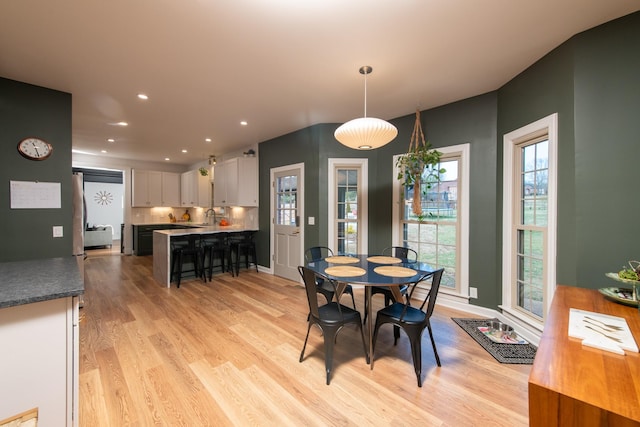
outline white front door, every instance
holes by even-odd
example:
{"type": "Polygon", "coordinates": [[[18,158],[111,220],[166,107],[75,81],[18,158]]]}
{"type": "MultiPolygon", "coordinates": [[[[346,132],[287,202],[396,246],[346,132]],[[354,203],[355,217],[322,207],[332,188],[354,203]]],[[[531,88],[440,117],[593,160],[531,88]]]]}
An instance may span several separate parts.
{"type": "Polygon", "coordinates": [[[272,211],[274,275],[300,282],[300,276],[296,268],[303,263],[302,243],[303,239],[301,223],[304,217],[303,204],[303,164],[298,164],[271,170],[272,180],[272,211]]]}

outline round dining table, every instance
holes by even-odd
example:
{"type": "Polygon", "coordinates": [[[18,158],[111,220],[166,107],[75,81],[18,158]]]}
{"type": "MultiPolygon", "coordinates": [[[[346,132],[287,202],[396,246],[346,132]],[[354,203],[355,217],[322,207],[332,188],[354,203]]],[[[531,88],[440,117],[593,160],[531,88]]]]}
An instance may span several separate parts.
{"type": "Polygon", "coordinates": [[[420,262],[412,262],[405,259],[387,256],[359,254],[355,255],[347,254],[327,257],[307,263],[308,268],[337,282],[336,301],[339,299],[348,284],[364,286],[367,310],[368,348],[367,360],[373,369],[373,364],[371,359],[373,348],[372,335],[373,337],[372,310],[371,298],[373,286],[388,286],[396,301],[402,301],[403,297],[399,286],[422,280],[432,274],[435,270],[431,265],[420,262]]]}

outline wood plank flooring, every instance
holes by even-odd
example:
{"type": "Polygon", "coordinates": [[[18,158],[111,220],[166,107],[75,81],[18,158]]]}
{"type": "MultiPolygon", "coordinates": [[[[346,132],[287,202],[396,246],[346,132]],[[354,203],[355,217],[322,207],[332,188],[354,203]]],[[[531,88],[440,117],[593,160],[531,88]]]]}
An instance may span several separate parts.
{"type": "MultiPolygon", "coordinates": [[[[376,426],[381,425],[426,426],[528,426],[527,385],[530,366],[499,364],[452,321],[450,317],[473,317],[437,305],[432,324],[443,367],[437,368],[428,336],[423,338],[423,388],[417,387],[408,340],[404,334],[394,348],[391,326],[381,330],[372,371],[366,363],[357,329],[349,326],[339,334],[335,349],[333,377],[329,386],[325,384],[323,341],[319,329],[312,329],[304,361],[300,364],[299,357],[306,333],[307,304],[304,289],[296,283],[267,274],[243,269],[235,279],[228,273],[214,276],[213,282],[204,283],[198,280],[183,280],[180,289],[163,287],[152,279],[152,258],[89,253],[85,263],[85,295],[80,324],[80,373],[79,426],[376,426]]],[[[363,310],[363,290],[355,289],[358,309],[363,310]]],[[[382,298],[374,300],[374,310],[381,308],[382,298]]]]}

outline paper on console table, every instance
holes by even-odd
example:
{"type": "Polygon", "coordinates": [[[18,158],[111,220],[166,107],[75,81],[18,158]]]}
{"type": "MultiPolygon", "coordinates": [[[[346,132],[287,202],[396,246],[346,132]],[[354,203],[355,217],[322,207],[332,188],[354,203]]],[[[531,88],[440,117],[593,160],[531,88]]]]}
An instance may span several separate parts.
{"type": "Polygon", "coordinates": [[[600,313],[570,308],[569,321],[569,327],[568,336],[578,338],[583,340],[583,345],[589,346],[620,354],[624,354],[624,350],[635,352],[639,352],[638,347],[625,319],[620,317],[608,315],[600,313]],[[606,326],[604,325],[612,325],[621,328],[620,330],[606,326]],[[606,337],[605,335],[618,339],[619,342],[606,337]]]}

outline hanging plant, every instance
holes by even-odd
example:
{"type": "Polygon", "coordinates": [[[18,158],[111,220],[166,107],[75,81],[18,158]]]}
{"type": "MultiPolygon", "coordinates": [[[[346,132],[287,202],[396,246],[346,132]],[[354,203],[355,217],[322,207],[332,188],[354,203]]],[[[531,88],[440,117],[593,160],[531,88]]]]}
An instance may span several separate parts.
{"type": "Polygon", "coordinates": [[[207,168],[203,167],[200,167],[198,170],[202,176],[208,176],[209,172],[207,168]]]}
{"type": "Polygon", "coordinates": [[[409,146],[409,151],[397,159],[396,166],[399,170],[397,179],[401,180],[404,187],[407,188],[413,187],[413,196],[412,209],[414,214],[419,218],[423,218],[421,198],[423,184],[426,189],[430,189],[435,183],[439,182],[440,174],[447,171],[444,169],[435,169],[440,161],[441,153],[431,148],[431,144],[425,140],[420,120],[420,111],[417,109],[415,123],[409,146]]]}

